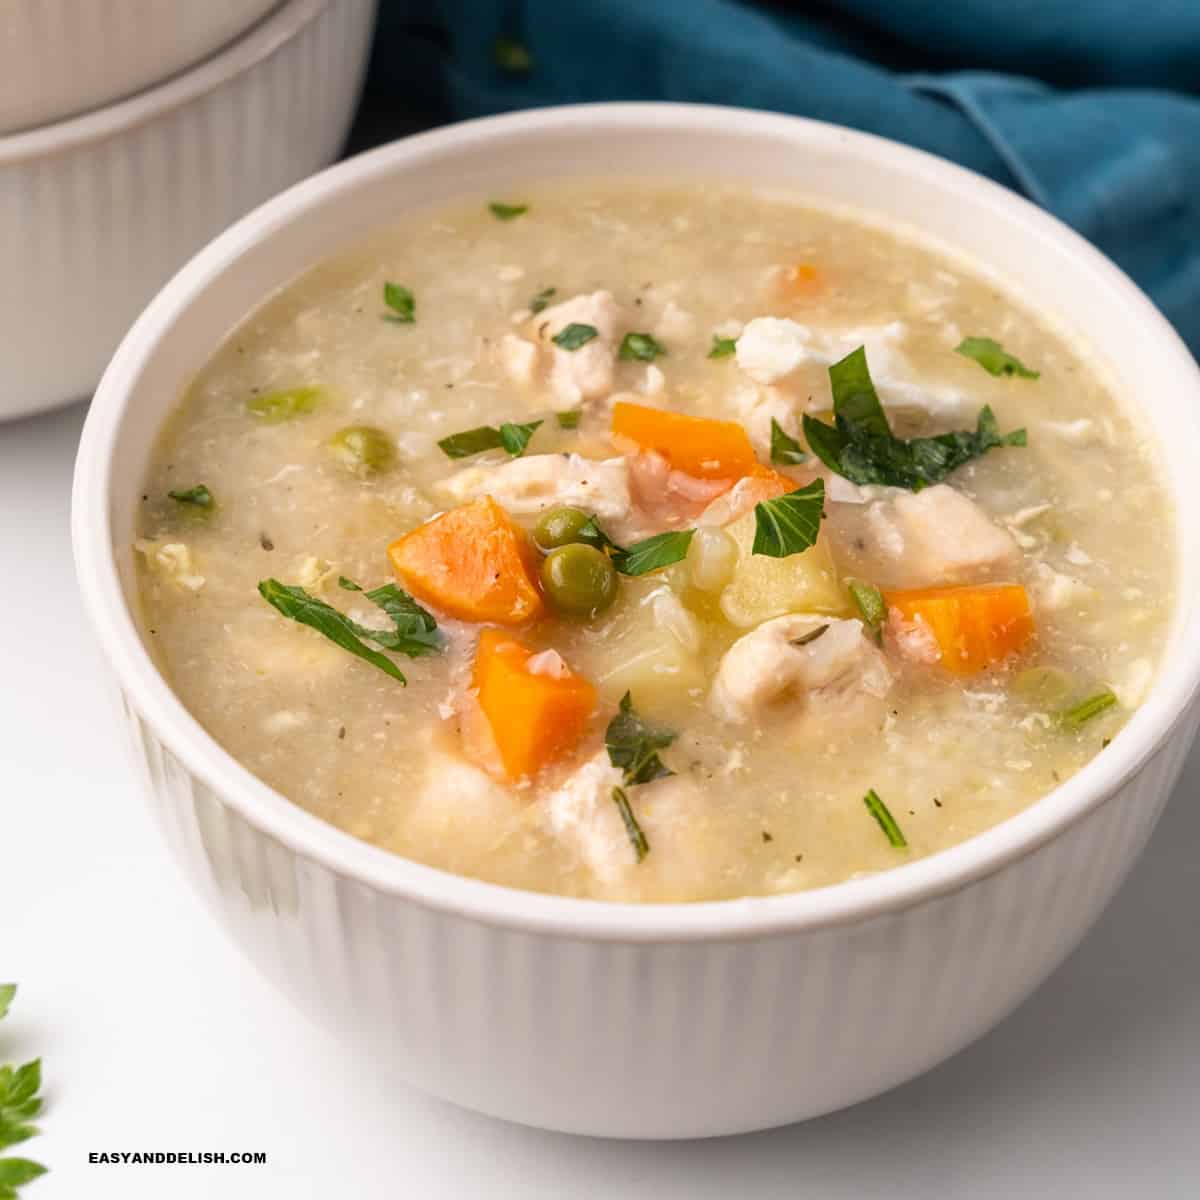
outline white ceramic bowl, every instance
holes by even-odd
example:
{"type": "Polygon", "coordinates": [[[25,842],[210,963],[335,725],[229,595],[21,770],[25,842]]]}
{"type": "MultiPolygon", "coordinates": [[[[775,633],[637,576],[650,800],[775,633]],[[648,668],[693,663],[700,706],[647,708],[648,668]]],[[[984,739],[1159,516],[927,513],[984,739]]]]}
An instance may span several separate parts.
{"type": "Polygon", "coordinates": [[[403,141],[329,170],[264,206],[209,246],[166,287],[135,326],[104,376],[83,435],[73,495],[75,553],[86,606],[117,677],[151,799],[178,860],[236,942],[300,1006],[370,1054],[374,1066],[468,1107],[535,1125],[593,1134],[657,1138],[724,1134],[787,1123],[854,1103],[916,1075],[979,1036],[1028,995],[1079,941],[1121,882],[1155,825],[1194,732],[1200,661],[1200,372],[1167,323],[1121,272],[1061,224],[1004,189],[933,157],[871,137],[811,121],[728,109],[663,105],[615,105],[543,110],[474,122],[403,141]],[[807,893],[692,905],[628,906],[525,893],[442,873],[361,843],[293,806],[226,755],[180,703],[154,664],[137,629],[131,544],[141,480],[157,429],[185,383],[233,324],[268,293],[363,230],[464,191],[503,194],[550,175],[613,173],[613,164],[631,175],[745,179],[856,205],[924,229],[1006,278],[1028,299],[1068,318],[1102,349],[1123,392],[1161,434],[1170,487],[1179,503],[1181,576],[1170,651],[1153,693],[1107,750],[1066,784],[1017,817],[950,850],[886,873],[807,893]]]}
{"type": "Polygon", "coordinates": [[[88,396],[126,329],[157,289],[208,239],[265,199],[331,161],[342,144],[360,91],[373,25],[375,0],[287,0],[283,7],[219,55],[160,86],[105,109],[49,127],[0,139],[0,327],[6,352],[0,356],[0,420],[88,396]]]}
{"type": "Polygon", "coordinates": [[[268,12],[279,0],[4,0],[0,8],[0,133],[31,128],[115,102],[197,63],[245,32],[268,12]]]}

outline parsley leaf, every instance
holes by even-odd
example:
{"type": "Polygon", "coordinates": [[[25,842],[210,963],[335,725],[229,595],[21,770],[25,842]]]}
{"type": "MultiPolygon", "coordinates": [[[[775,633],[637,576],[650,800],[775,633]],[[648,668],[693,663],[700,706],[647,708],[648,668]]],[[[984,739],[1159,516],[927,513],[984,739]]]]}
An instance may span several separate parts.
{"type": "Polygon", "coordinates": [[[532,69],[534,61],[531,53],[525,45],[508,36],[498,36],[493,45],[493,58],[496,64],[501,70],[511,74],[528,74],[532,69]]]}
{"type": "Polygon", "coordinates": [[[389,583],[365,592],[365,597],[389,616],[395,627],[395,631],[372,630],[369,635],[377,644],[410,657],[418,657],[441,650],[444,643],[434,617],[410,595],[395,584],[389,583]]]}
{"type": "Polygon", "coordinates": [[[874,789],[869,789],[864,798],[864,803],[883,831],[889,843],[896,848],[903,848],[907,847],[907,842],[897,823],[885,804],[874,789]]]}
{"type": "Polygon", "coordinates": [[[23,1158],[0,1158],[0,1200],[5,1200],[16,1195],[16,1188],[37,1178],[46,1173],[47,1168],[35,1162],[23,1158]]]}
{"type": "Polygon", "coordinates": [[[735,355],[737,339],[724,337],[714,334],[712,340],[712,345],[707,357],[711,359],[721,359],[735,355]]]}
{"type": "Polygon", "coordinates": [[[389,314],[385,314],[384,319],[397,323],[415,323],[415,298],[413,292],[405,286],[391,282],[385,282],[383,292],[385,304],[393,311],[389,314]]]}
{"type": "Polygon", "coordinates": [[[823,479],[817,479],[806,486],[774,499],[761,501],[755,507],[755,534],[751,553],[777,558],[782,558],[805,551],[815,544],[823,514],[825,492],[823,479]]]}
{"type": "Polygon", "coordinates": [[[805,462],[808,456],[801,447],[799,442],[786,433],[774,417],[772,417],[770,435],[770,460],[774,463],[786,465],[795,465],[805,462]]]}
{"type": "Polygon", "coordinates": [[[555,287],[551,286],[544,289],[535,295],[529,303],[529,307],[532,314],[537,314],[541,312],[548,306],[551,299],[556,295],[557,291],[555,287]]]}
{"type": "Polygon", "coordinates": [[[523,424],[505,423],[501,425],[499,431],[503,448],[513,457],[518,457],[522,455],[537,428],[542,424],[541,419],[533,422],[523,424]]]}
{"type": "Polygon", "coordinates": [[[619,349],[619,359],[626,361],[638,361],[651,362],[658,356],[666,355],[667,351],[653,336],[647,333],[630,332],[624,336],[619,349]]]}
{"type": "Polygon", "coordinates": [[[440,647],[434,618],[394,585],[386,585],[365,595],[390,615],[397,626],[396,630],[375,630],[363,626],[301,588],[285,585],[274,579],[259,582],[258,589],[263,598],[284,616],[312,628],[347,651],[381,670],[402,684],[406,684],[405,676],[389,658],[365,645],[366,641],[415,657],[440,647]]]}
{"type": "Polygon", "coordinates": [[[984,337],[967,337],[955,348],[956,352],[972,359],[992,375],[1010,377],[1014,376],[1031,379],[1040,378],[1040,372],[1028,368],[1017,358],[1005,351],[999,343],[992,339],[984,337]]]}
{"type": "Polygon", "coordinates": [[[320,387],[308,386],[255,395],[246,402],[247,411],[268,423],[278,423],[313,412],[316,408],[322,393],[320,387]]]}
{"type": "Polygon", "coordinates": [[[621,787],[613,787],[612,792],[612,797],[620,813],[622,820],[639,863],[644,860],[650,849],[649,843],[633,811],[627,794],[621,787]]]}
{"type": "Polygon", "coordinates": [[[684,530],[661,533],[627,547],[615,549],[611,556],[613,564],[620,573],[629,576],[638,576],[652,572],[685,559],[695,530],[684,530]]]}
{"type": "Polygon", "coordinates": [[[203,484],[199,484],[190,488],[181,490],[170,490],[167,497],[180,503],[197,507],[202,509],[211,510],[214,504],[214,499],[209,488],[203,484]]]}
{"type": "Polygon", "coordinates": [[[614,542],[600,526],[594,515],[577,530],[576,539],[580,542],[592,546],[611,556],[626,553],[614,542]]]}
{"type": "MultiPolygon", "coordinates": [[[[40,1058],[16,1067],[8,1065],[0,1067],[0,1151],[21,1143],[38,1134],[38,1127],[28,1123],[41,1111],[42,1101],[39,1095],[42,1080],[40,1058]]],[[[0,1157],[0,1200],[15,1200],[17,1188],[45,1173],[46,1167],[25,1158],[0,1157]]],[[[6,1015],[17,990],[15,984],[0,985],[0,1019],[6,1015]]]]}
{"type": "Polygon", "coordinates": [[[529,206],[524,204],[511,205],[500,202],[491,202],[488,206],[489,210],[498,220],[511,220],[527,212],[529,206]]]}
{"type": "Polygon", "coordinates": [[[855,483],[896,486],[915,491],[942,480],[957,468],[997,447],[1026,445],[1024,428],[1000,436],[992,410],[986,406],[979,413],[976,429],[905,440],[894,437],[871,379],[863,346],[828,368],[833,392],[835,426],[829,426],[806,413],[803,420],[804,435],[812,452],[830,469],[855,483]]]}
{"type": "Polygon", "coordinates": [[[695,531],[691,530],[669,531],[655,535],[627,547],[621,547],[610,538],[593,515],[576,533],[576,540],[600,550],[608,555],[617,571],[628,576],[641,576],[673,564],[685,558],[695,531]]]}
{"type": "Polygon", "coordinates": [[[556,414],[557,423],[559,428],[567,430],[577,429],[579,425],[581,417],[581,410],[576,409],[564,412],[560,412],[556,414]]]}
{"type": "Polygon", "coordinates": [[[551,340],[562,349],[570,351],[576,350],[598,336],[598,331],[594,326],[581,323],[570,323],[557,333],[551,340]]]}
{"type": "Polygon", "coordinates": [[[887,610],[883,595],[876,586],[854,579],[847,579],[847,588],[864,624],[879,642],[882,638],[882,627],[886,618],[887,610]]]}
{"type": "Polygon", "coordinates": [[[344,576],[338,576],[338,586],[347,591],[364,593],[365,598],[381,608],[393,621],[396,627],[395,633],[387,630],[367,630],[364,635],[385,648],[416,657],[439,650],[443,647],[444,643],[434,617],[414,600],[412,596],[394,584],[386,584],[365,593],[360,585],[344,576]]]}
{"type": "Polygon", "coordinates": [[[518,457],[522,455],[537,428],[541,425],[543,421],[539,420],[525,424],[504,423],[498,428],[490,426],[477,427],[439,440],[437,444],[448,457],[454,459],[469,457],[488,450],[502,448],[512,457],[518,457]]]}
{"type": "Polygon", "coordinates": [[[660,759],[657,751],[668,748],[676,739],[677,734],[672,731],[652,726],[644,721],[634,710],[630,692],[626,692],[619,703],[619,710],[606,727],[605,742],[611,764],[624,772],[624,784],[630,786],[645,783],[675,774],[660,759]]]}

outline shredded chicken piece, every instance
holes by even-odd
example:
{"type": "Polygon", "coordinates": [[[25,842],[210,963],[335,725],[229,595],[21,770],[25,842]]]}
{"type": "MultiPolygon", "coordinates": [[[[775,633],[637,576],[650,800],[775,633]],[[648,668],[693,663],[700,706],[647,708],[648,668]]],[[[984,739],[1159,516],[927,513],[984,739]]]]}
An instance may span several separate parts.
{"type": "Polygon", "coordinates": [[[531,515],[558,505],[578,506],[606,521],[619,521],[629,516],[631,501],[627,460],[622,457],[600,460],[587,459],[579,455],[544,454],[520,457],[503,463],[467,467],[435,485],[440,494],[459,503],[490,494],[498,503],[515,515],[531,515]]]}
{"type": "Polygon", "coordinates": [[[710,705],[718,716],[735,724],[756,720],[783,706],[798,705],[801,710],[819,710],[831,707],[848,712],[859,699],[882,699],[891,687],[893,677],[882,654],[867,635],[861,621],[826,618],[810,614],[791,614],[769,620],[736,641],[721,659],[710,695],[710,705]]]}

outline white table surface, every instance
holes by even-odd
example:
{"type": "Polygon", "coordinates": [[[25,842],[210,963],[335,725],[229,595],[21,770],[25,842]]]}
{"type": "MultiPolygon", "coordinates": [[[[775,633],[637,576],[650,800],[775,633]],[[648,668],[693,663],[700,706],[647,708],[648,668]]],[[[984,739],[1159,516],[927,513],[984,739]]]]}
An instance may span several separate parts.
{"type": "Polygon", "coordinates": [[[53,1169],[24,1192],[31,1200],[349,1197],[613,1197],[694,1200],[735,1196],[867,1200],[871,1198],[1200,1197],[1200,751],[1193,754],[1176,795],[1145,857],[1098,928],[1060,972],[996,1032],[934,1072],[877,1100],[806,1125],[721,1141],[663,1144],[588,1141],[506,1125],[382,1083],[344,1057],[334,1039],[291,1010],[238,954],[177,875],[135,785],[75,589],[68,534],[69,482],[82,408],[0,427],[0,858],[0,980],[18,980],[21,992],[0,1033],[0,1061],[43,1055],[47,1098],[43,1135],[20,1149],[53,1169]],[[266,1150],[267,1166],[89,1166],[89,1151],[266,1150]]]}

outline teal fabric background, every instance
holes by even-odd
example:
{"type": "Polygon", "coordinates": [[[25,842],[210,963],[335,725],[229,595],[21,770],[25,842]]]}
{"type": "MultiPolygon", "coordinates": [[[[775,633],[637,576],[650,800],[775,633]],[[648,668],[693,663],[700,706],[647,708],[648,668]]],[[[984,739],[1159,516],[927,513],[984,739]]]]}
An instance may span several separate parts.
{"type": "Polygon", "coordinates": [[[877,133],[958,161],[1027,195],[1069,223],[1121,264],[1155,299],[1194,350],[1200,352],[1200,0],[849,0],[769,5],[728,0],[382,0],[366,112],[375,133],[547,104],[616,99],[660,99],[730,104],[806,115],[877,133]],[[528,47],[533,61],[528,73],[507,72],[497,64],[493,47],[501,35],[528,47]]]}

